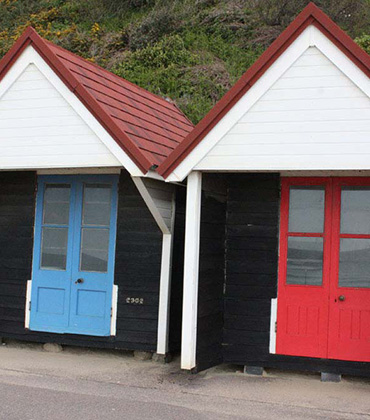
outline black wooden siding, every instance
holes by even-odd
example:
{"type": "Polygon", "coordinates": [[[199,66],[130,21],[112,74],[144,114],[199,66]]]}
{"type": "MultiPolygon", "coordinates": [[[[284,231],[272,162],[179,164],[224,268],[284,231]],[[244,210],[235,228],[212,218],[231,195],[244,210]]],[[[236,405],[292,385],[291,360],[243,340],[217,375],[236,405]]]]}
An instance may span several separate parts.
{"type": "Polygon", "coordinates": [[[279,177],[275,175],[232,174],[227,176],[228,184],[227,218],[226,227],[226,279],[225,296],[224,347],[224,361],[235,362],[238,357],[245,358],[253,357],[260,359],[265,358],[269,351],[270,318],[271,298],[276,297],[277,287],[278,216],[279,212],[279,177]]]}
{"type": "Polygon", "coordinates": [[[2,172],[0,176],[0,336],[37,342],[53,342],[72,345],[108,348],[136,349],[156,352],[160,272],[162,241],[162,234],[128,174],[123,171],[120,177],[119,190],[115,273],[115,283],[118,287],[118,302],[117,335],[113,337],[102,337],[79,335],[42,333],[26,330],[24,326],[24,312],[26,296],[26,281],[31,278],[36,174],[31,172],[2,172]],[[126,303],[126,297],[139,297],[144,299],[144,305],[126,303]]]}
{"type": "Polygon", "coordinates": [[[182,314],[183,286],[183,269],[184,253],[185,219],[186,189],[185,187],[178,186],[176,190],[176,206],[175,223],[173,243],[172,271],[171,288],[170,313],[169,349],[172,352],[178,352],[181,348],[181,336],[182,314]]]}
{"type": "Polygon", "coordinates": [[[201,370],[222,363],[223,306],[223,293],[225,270],[224,255],[226,203],[226,191],[222,176],[203,174],[203,184],[201,216],[199,274],[198,309],[197,341],[196,358],[196,370],[201,370]]]}
{"type": "Polygon", "coordinates": [[[36,175],[32,172],[0,172],[0,336],[6,336],[10,334],[25,334],[22,324],[24,323],[25,309],[26,283],[30,278],[32,263],[33,231],[34,217],[35,187],[36,175]]]}
{"type": "Polygon", "coordinates": [[[278,248],[280,192],[280,180],[277,174],[231,174],[226,176],[228,188],[226,228],[226,278],[224,304],[223,362],[236,364],[308,371],[327,372],[370,376],[370,363],[365,363],[309,358],[285,356],[269,354],[269,348],[271,299],[277,297],[278,248]]]}

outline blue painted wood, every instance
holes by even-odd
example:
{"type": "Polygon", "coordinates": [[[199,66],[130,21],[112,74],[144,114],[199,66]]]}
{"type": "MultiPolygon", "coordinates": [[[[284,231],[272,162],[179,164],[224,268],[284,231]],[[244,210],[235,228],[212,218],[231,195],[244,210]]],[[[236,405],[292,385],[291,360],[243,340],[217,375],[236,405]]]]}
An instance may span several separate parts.
{"type": "MultiPolygon", "coordinates": [[[[30,330],[63,333],[70,333],[101,336],[110,336],[110,321],[113,284],[117,210],[117,200],[118,176],[106,175],[87,176],[39,176],[36,210],[34,250],[32,280],[30,330]],[[111,186],[111,202],[109,232],[108,263],[106,272],[94,272],[80,271],[80,256],[82,229],[83,188],[85,184],[107,184],[111,186]],[[66,184],[71,185],[68,232],[67,261],[65,270],[46,269],[41,267],[42,227],[49,227],[60,228],[65,227],[60,225],[47,225],[43,223],[44,201],[45,186],[49,184],[66,184]],[[82,278],[84,283],[75,283],[82,278]]],[[[107,228],[99,226],[93,226],[94,229],[107,228]]]]}

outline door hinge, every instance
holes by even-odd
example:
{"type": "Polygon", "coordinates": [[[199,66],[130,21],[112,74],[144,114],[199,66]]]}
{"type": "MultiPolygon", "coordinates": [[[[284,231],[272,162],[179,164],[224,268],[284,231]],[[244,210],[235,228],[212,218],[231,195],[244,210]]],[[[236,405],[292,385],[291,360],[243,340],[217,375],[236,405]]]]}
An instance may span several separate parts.
{"type": "Polygon", "coordinates": [[[31,311],[31,307],[32,303],[33,302],[29,301],[29,311],[31,311]]]}
{"type": "Polygon", "coordinates": [[[113,315],[113,307],[111,307],[110,316],[112,319],[113,315]]]}
{"type": "Polygon", "coordinates": [[[277,333],[277,321],[275,321],[275,333],[277,333]]]}

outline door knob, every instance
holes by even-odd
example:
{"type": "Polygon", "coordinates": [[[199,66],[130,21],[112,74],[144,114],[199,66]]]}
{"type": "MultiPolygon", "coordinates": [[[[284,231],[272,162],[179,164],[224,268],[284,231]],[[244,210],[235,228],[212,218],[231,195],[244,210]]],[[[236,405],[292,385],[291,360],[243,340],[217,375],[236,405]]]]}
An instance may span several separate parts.
{"type": "Polygon", "coordinates": [[[340,295],[338,299],[340,300],[338,301],[343,301],[341,302],[345,301],[345,296],[344,295],[340,295]]]}
{"type": "Polygon", "coordinates": [[[76,284],[80,284],[84,282],[85,281],[81,278],[80,278],[76,280],[75,283],[76,284]]]}

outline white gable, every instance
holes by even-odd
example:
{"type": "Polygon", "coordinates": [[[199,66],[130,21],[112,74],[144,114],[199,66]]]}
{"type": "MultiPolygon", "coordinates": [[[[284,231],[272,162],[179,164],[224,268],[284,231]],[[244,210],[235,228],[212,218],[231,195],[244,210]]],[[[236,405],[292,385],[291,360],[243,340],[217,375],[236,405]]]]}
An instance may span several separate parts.
{"type": "Polygon", "coordinates": [[[230,110],[168,178],[170,181],[182,179],[192,170],[245,171],[349,170],[370,169],[370,82],[366,75],[315,27],[311,26],[306,29],[237,103],[230,110]]]}
{"type": "Polygon", "coordinates": [[[0,83],[0,170],[16,169],[120,167],[124,167],[134,176],[143,176],[142,172],[78,98],[66,86],[35,50],[29,45],[13,65],[0,83]]]}
{"type": "Polygon", "coordinates": [[[13,168],[75,167],[98,166],[120,166],[120,163],[85,122],[38,69],[34,64],[29,64],[0,100],[0,169],[13,168]]]}
{"type": "Polygon", "coordinates": [[[248,169],[255,170],[366,169],[370,169],[370,98],[360,89],[315,47],[310,47],[239,120],[196,167],[196,169],[248,169]]]}

